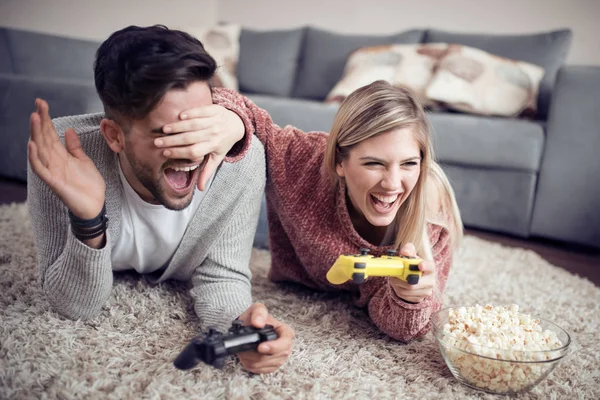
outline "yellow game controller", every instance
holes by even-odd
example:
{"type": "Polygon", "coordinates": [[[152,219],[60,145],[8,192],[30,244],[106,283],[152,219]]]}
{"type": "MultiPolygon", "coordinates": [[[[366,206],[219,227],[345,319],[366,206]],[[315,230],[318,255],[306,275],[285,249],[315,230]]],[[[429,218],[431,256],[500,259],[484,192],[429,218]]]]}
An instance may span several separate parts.
{"type": "Polygon", "coordinates": [[[369,276],[386,276],[395,277],[405,281],[409,284],[414,285],[418,283],[422,273],[419,269],[419,264],[423,261],[418,258],[413,258],[406,256],[396,256],[396,250],[388,250],[384,256],[377,256],[369,255],[369,249],[360,249],[360,254],[350,255],[340,255],[325,277],[331,284],[342,284],[351,279],[356,284],[362,284],[369,276]]]}

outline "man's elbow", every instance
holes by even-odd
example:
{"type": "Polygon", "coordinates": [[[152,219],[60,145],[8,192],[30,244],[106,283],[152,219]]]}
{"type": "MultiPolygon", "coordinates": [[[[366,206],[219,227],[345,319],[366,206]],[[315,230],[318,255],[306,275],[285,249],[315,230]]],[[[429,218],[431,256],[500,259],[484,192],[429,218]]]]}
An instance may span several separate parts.
{"type": "Polygon", "coordinates": [[[110,296],[110,289],[104,293],[97,293],[96,297],[90,298],[75,299],[71,296],[58,294],[45,290],[47,300],[54,311],[66,318],[72,320],[88,320],[96,317],[100,315],[102,308],[110,296]]]}

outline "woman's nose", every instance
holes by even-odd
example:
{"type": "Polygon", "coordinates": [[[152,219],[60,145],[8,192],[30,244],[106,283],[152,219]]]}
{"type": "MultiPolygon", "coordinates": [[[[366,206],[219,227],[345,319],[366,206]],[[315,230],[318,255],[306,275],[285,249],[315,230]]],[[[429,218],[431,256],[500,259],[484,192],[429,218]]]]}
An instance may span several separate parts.
{"type": "Polygon", "coordinates": [[[398,168],[389,168],[385,173],[381,183],[382,188],[386,190],[393,191],[400,189],[402,185],[402,181],[401,174],[398,168]]]}

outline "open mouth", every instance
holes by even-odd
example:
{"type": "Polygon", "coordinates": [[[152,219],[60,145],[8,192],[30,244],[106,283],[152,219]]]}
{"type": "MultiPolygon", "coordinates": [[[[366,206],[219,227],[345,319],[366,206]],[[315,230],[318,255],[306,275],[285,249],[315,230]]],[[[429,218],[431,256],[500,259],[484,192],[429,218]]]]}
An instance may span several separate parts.
{"type": "Polygon", "coordinates": [[[200,172],[205,166],[207,158],[205,158],[200,164],[188,165],[178,165],[165,168],[164,172],[166,180],[169,185],[173,190],[175,192],[179,194],[186,194],[192,190],[196,183],[200,172]]]}
{"type": "Polygon", "coordinates": [[[400,194],[390,195],[370,194],[371,203],[376,212],[383,214],[387,214],[393,211],[395,206],[400,200],[400,194]]]}

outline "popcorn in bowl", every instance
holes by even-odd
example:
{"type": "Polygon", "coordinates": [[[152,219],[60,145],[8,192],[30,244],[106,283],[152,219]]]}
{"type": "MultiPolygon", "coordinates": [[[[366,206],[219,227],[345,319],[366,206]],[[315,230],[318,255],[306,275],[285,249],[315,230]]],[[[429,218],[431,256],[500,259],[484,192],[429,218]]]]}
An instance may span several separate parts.
{"type": "Polygon", "coordinates": [[[531,389],[548,375],[565,355],[570,344],[570,338],[567,332],[551,322],[520,312],[517,305],[505,306],[477,305],[473,307],[448,308],[440,310],[432,318],[434,334],[443,357],[453,375],[461,382],[471,387],[493,393],[510,394],[523,392],[531,389]]]}

